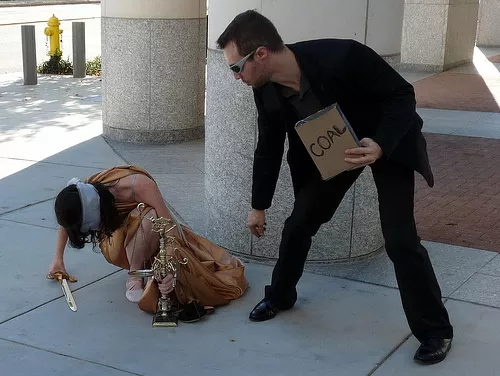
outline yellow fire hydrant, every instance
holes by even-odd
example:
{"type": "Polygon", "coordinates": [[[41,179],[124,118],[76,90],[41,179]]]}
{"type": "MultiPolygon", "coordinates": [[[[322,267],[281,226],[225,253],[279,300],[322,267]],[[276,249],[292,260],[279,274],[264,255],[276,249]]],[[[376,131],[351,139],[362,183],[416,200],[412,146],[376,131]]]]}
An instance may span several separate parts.
{"type": "Polygon", "coordinates": [[[53,15],[48,21],[48,27],[45,28],[44,33],[46,36],[50,37],[50,49],[48,55],[51,56],[62,56],[62,52],[60,46],[60,42],[59,35],[63,33],[63,29],[59,29],[60,22],[58,18],[53,15]]]}

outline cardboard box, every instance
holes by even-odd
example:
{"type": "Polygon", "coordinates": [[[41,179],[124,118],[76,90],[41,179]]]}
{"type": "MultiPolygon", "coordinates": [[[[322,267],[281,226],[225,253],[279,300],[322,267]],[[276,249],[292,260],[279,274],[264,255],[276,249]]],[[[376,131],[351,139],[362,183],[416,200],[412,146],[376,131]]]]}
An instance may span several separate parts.
{"type": "Polygon", "coordinates": [[[342,112],[338,104],[334,104],[296,123],[295,128],[298,134],[305,146],[322,176],[323,180],[327,180],[332,178],[342,172],[355,168],[355,166],[344,161],[346,149],[353,148],[360,146],[359,141],[352,128],[342,112]]]}

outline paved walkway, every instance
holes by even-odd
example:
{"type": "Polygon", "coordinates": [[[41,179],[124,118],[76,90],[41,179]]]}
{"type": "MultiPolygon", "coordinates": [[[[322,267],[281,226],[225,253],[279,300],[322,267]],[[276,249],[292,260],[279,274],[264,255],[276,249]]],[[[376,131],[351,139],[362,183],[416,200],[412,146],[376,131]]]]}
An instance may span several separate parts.
{"type": "MultiPolygon", "coordinates": [[[[436,134],[426,134],[428,146],[436,181],[435,186],[430,189],[420,177],[416,187],[416,215],[417,225],[422,238],[429,240],[500,252],[500,152],[500,139],[481,138],[436,134]]],[[[496,123],[490,123],[500,131],[500,114],[495,114],[496,123]]]]}
{"type": "Polygon", "coordinates": [[[272,270],[270,266],[247,262],[245,267],[251,287],[242,298],[196,324],[181,324],[176,330],[151,328],[151,317],[126,301],[123,293],[127,273],[108,264],[88,247],[82,251],[67,250],[67,268],[80,279],[72,286],[79,309],[75,314],[67,308],[58,284],[44,278],[55,247],[54,197],[71,176],[84,177],[100,169],[126,162],[135,163],[151,171],[168,201],[186,222],[201,233],[206,219],[203,204],[203,140],[176,145],[152,146],[105,142],[100,135],[100,82],[98,78],[40,77],[38,87],[24,87],[18,75],[5,75],[0,77],[0,281],[0,354],[1,374],[11,376],[31,374],[44,375],[211,375],[216,374],[239,375],[430,375],[495,375],[500,365],[496,349],[500,348],[500,255],[492,252],[426,241],[456,332],[453,349],[447,361],[429,368],[413,363],[412,356],[418,344],[411,335],[403,314],[391,264],[384,254],[361,262],[331,265],[309,265],[299,285],[300,298],[296,308],[265,324],[248,322],[248,313],[261,296],[272,270]]]}
{"type": "MultiPolygon", "coordinates": [[[[500,113],[457,111],[425,109],[418,109],[423,119],[431,164],[435,175],[435,185],[431,190],[419,175],[417,179],[415,213],[419,232],[424,239],[451,244],[500,252],[500,153],[500,113]]],[[[500,54],[499,48],[476,48],[473,63],[460,66],[447,72],[473,74],[480,75],[484,78],[500,78],[500,64],[492,63],[486,58],[500,54]]],[[[410,77],[414,80],[422,77],[410,77]]]]}

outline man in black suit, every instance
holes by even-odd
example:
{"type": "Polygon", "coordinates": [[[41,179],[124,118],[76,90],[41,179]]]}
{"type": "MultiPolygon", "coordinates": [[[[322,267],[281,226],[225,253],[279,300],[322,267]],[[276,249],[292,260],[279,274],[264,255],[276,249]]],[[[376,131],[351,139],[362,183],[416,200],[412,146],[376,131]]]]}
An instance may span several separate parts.
{"type": "Polygon", "coordinates": [[[416,105],[413,87],[370,48],[353,40],[327,39],[308,41],[285,45],[273,24],[257,12],[251,10],[240,14],[229,24],[217,42],[236,78],[253,87],[255,101],[258,112],[258,142],[254,157],[252,193],[252,209],[248,218],[248,225],[254,235],[261,237],[265,230],[265,212],[271,205],[283,156],[285,136],[288,135],[289,145],[287,156],[292,178],[295,200],[292,213],[285,221],[279,252],[279,258],[273,271],[271,284],[265,287],[265,298],[256,305],[250,315],[250,320],[261,321],[271,319],[280,311],[292,308],[297,298],[296,286],[301,276],[312,239],[322,224],[330,220],[346,192],[358,177],[365,166],[370,165],[377,188],[381,223],[387,252],[394,265],[403,306],[410,328],[421,344],[413,359],[425,363],[437,363],[445,358],[451,346],[453,331],[429,257],[417,234],[414,216],[414,173],[418,171],[432,188],[434,183],[426,149],[426,142],[421,132],[423,122],[415,110],[416,105]],[[296,122],[334,103],[338,103],[360,140],[361,147],[346,150],[345,160],[359,167],[343,173],[327,181],[323,180],[294,128],[296,122]]]}

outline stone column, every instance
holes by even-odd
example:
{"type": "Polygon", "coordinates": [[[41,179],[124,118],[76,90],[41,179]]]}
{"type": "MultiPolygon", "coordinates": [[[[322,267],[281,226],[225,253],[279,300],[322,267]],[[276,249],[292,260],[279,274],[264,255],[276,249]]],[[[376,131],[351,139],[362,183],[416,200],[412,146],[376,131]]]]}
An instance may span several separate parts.
{"type": "MultiPolygon", "coordinates": [[[[250,209],[253,154],[257,139],[257,115],[251,89],[236,81],[227,66],[222,52],[216,49],[215,41],[232,19],[239,13],[248,9],[255,9],[273,21],[286,43],[302,40],[326,37],[351,38],[362,42],[369,41],[372,47],[382,55],[399,54],[398,35],[384,43],[385,35],[380,31],[401,33],[403,9],[399,7],[400,17],[385,17],[389,14],[395,15],[393,0],[367,1],[315,0],[314,6],[300,0],[243,0],[239,1],[209,0],[209,43],[207,67],[207,96],[205,150],[205,185],[208,213],[207,238],[235,252],[257,259],[276,259],[284,221],[291,212],[293,204],[293,191],[287,162],[283,161],[281,172],[272,206],[267,212],[267,227],[266,236],[260,239],[253,238],[246,226],[246,218],[250,209]]],[[[314,262],[326,262],[350,260],[366,256],[380,249],[383,244],[378,211],[377,195],[370,169],[368,167],[345,197],[333,219],[322,227],[314,240],[308,260],[314,262]]]]}
{"type": "Polygon", "coordinates": [[[500,0],[480,0],[478,28],[477,33],[477,45],[481,47],[500,47],[500,0]]]}
{"type": "Polygon", "coordinates": [[[479,0],[405,0],[405,6],[401,59],[402,68],[425,71],[438,72],[472,61],[476,37],[477,22],[478,16],[479,0]]]}
{"type": "Polygon", "coordinates": [[[114,140],[136,142],[167,143],[202,138],[204,134],[204,103],[207,24],[206,19],[206,2],[197,0],[101,0],[102,8],[103,120],[104,136],[114,140]]]}

